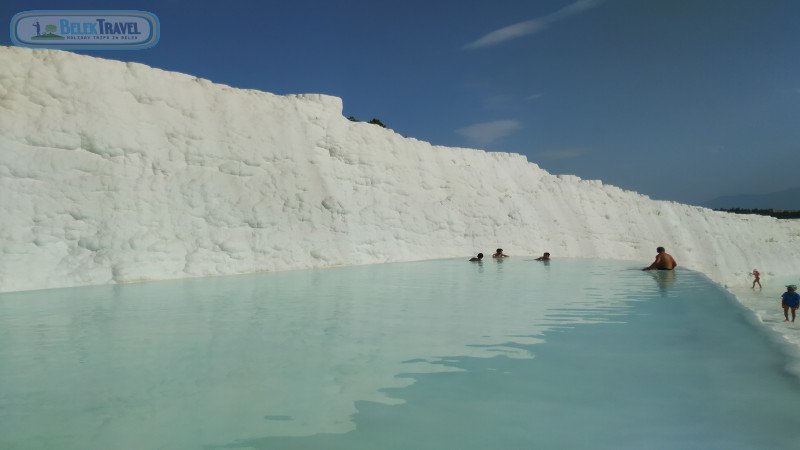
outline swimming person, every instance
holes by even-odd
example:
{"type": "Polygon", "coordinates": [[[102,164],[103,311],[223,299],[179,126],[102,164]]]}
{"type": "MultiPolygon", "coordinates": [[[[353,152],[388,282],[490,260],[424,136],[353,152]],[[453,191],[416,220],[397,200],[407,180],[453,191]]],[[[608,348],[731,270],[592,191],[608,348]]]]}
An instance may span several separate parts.
{"type": "Polygon", "coordinates": [[[509,255],[505,255],[502,248],[498,248],[494,254],[491,256],[494,258],[504,258],[509,257],[509,255]]]}
{"type": "Polygon", "coordinates": [[[782,306],[784,311],[785,322],[789,322],[788,311],[791,307],[792,320],[790,321],[794,322],[797,308],[800,306],[800,295],[796,291],[797,288],[796,285],[787,285],[787,291],[781,295],[782,302],[782,306]]]}
{"type": "Polygon", "coordinates": [[[752,274],[755,278],[753,282],[752,286],[753,290],[755,286],[757,283],[761,289],[762,287],[762,286],[760,282],[760,274],[758,270],[754,268],[752,274]]]}
{"type": "Polygon", "coordinates": [[[657,255],[654,262],[649,266],[641,270],[673,270],[677,265],[677,264],[673,257],[665,251],[664,247],[657,247],[657,255]]]}
{"type": "Polygon", "coordinates": [[[477,257],[474,257],[469,260],[471,262],[481,262],[484,255],[482,254],[484,253],[479,253],[478,252],[477,257]]]}
{"type": "Polygon", "coordinates": [[[536,258],[536,261],[549,261],[550,259],[550,253],[548,252],[544,252],[543,256],[536,258]]]}

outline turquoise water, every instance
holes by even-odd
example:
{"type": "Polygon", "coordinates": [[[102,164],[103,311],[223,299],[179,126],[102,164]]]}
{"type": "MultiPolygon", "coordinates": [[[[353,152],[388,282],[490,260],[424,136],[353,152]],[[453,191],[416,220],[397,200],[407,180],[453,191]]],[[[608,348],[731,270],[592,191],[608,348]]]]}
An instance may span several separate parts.
{"type": "Polygon", "coordinates": [[[736,301],[702,275],[691,271],[641,272],[634,263],[582,260],[556,260],[548,265],[520,258],[478,264],[447,260],[140,284],[0,294],[0,448],[60,448],[459,449],[561,448],[700,449],[800,448],[800,422],[796,419],[800,382],[785,369],[788,356],[736,301]]]}

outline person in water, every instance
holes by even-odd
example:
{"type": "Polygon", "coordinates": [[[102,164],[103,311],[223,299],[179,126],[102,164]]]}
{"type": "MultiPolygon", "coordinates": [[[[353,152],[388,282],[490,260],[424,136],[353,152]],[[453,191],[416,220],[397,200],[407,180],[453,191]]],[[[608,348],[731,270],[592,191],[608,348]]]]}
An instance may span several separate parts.
{"type": "Polygon", "coordinates": [[[796,311],[800,304],[800,295],[796,291],[797,288],[796,285],[787,285],[787,291],[781,295],[782,302],[782,306],[784,311],[785,322],[789,322],[788,312],[791,308],[791,322],[795,322],[796,311]]]}
{"type": "Polygon", "coordinates": [[[482,261],[483,255],[484,257],[483,253],[478,253],[476,257],[472,257],[469,261],[474,262],[478,262],[482,261]]]}
{"type": "Polygon", "coordinates": [[[753,290],[755,286],[757,283],[761,289],[762,287],[762,286],[760,282],[760,274],[758,270],[757,269],[753,269],[752,275],[755,277],[753,282],[752,285],[753,290]]]}
{"type": "Polygon", "coordinates": [[[673,257],[665,251],[664,247],[657,247],[657,255],[654,262],[649,266],[641,270],[673,270],[677,265],[677,264],[673,257]]]}
{"type": "Polygon", "coordinates": [[[491,256],[494,258],[505,258],[510,256],[505,254],[504,254],[502,248],[498,248],[494,254],[491,256]]]}
{"type": "Polygon", "coordinates": [[[544,253],[541,257],[537,258],[536,257],[536,261],[549,261],[550,259],[550,253],[548,252],[544,252],[544,253]]]}

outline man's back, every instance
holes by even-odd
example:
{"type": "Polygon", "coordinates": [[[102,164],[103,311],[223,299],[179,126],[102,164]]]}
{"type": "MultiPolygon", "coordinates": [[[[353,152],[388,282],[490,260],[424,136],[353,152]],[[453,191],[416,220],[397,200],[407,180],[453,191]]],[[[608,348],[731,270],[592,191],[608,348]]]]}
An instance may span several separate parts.
{"type": "Polygon", "coordinates": [[[664,252],[658,254],[656,260],[656,269],[662,269],[671,270],[675,268],[677,264],[674,259],[670,254],[664,252]]]}

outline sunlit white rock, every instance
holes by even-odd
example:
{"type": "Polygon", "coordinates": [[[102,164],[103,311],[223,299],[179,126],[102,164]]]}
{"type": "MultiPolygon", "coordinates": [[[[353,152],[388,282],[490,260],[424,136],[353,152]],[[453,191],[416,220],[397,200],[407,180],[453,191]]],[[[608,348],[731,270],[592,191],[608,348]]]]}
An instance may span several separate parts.
{"type": "Polygon", "coordinates": [[[552,253],[554,257],[574,256],[652,261],[656,246],[665,245],[683,267],[701,270],[720,283],[742,283],[754,266],[767,276],[800,274],[800,222],[761,217],[732,215],[672,202],[654,201],[637,193],[567,175],[553,176],[519,155],[434,146],[370,124],[350,122],[342,116],[341,99],[317,94],[282,96],[257,91],[236,89],[187,75],[158,70],[139,64],[98,59],[65,52],[0,47],[0,291],[7,291],[461,256],[502,247],[511,255],[552,253]]]}

